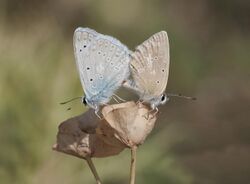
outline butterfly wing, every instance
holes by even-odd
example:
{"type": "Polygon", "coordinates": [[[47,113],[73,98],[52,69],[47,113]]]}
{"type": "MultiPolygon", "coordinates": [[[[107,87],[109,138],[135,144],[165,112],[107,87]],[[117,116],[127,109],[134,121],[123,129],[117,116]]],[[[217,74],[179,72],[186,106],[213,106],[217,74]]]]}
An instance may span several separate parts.
{"type": "Polygon", "coordinates": [[[74,51],[78,70],[80,75],[80,79],[86,96],[87,101],[93,106],[107,103],[109,99],[113,94],[116,89],[120,87],[122,82],[128,75],[129,67],[128,69],[129,61],[129,50],[119,41],[113,37],[101,34],[91,29],[87,28],[77,28],[74,34],[74,51]]]}
{"type": "Polygon", "coordinates": [[[169,46],[168,35],[164,30],[155,34],[136,48],[135,52],[131,54],[132,58],[130,63],[131,73],[133,80],[134,85],[139,93],[142,99],[147,101],[153,98],[158,97],[164,92],[167,84],[169,72],[169,46]]]}
{"type": "Polygon", "coordinates": [[[87,28],[77,28],[74,33],[73,44],[74,48],[74,52],[76,63],[80,78],[81,83],[84,90],[84,92],[86,96],[90,96],[92,93],[88,85],[89,84],[88,82],[90,79],[90,77],[88,76],[86,71],[90,69],[90,65],[89,67],[87,63],[88,62],[90,54],[90,47],[92,47],[94,45],[96,37],[97,37],[98,33],[95,31],[91,29],[87,28]]]}

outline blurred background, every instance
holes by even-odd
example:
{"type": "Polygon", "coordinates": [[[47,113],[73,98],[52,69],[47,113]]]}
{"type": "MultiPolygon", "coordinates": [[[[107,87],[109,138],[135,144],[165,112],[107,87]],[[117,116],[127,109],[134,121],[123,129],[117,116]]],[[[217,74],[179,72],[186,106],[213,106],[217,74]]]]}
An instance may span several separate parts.
{"type": "MultiPolygon", "coordinates": [[[[82,90],[75,64],[73,53],[72,38],[74,29],[79,26],[92,28],[101,33],[114,36],[133,50],[136,46],[153,34],[161,30],[167,30],[170,40],[171,62],[169,82],[167,88],[167,92],[184,94],[198,97],[197,102],[173,98],[164,107],[160,107],[160,115],[155,128],[152,133],[138,151],[137,174],[137,184],[233,184],[250,183],[250,47],[250,2],[246,0],[193,0],[189,1],[181,0],[157,0],[153,1],[145,0],[129,0],[125,1],[115,0],[76,0],[72,1],[62,0],[0,0],[0,146],[0,184],[80,184],[84,183],[89,184],[95,183],[94,179],[88,168],[86,163],[82,160],[52,151],[51,147],[56,140],[57,127],[59,123],[68,118],[83,113],[86,109],[79,101],[71,103],[72,111],[66,111],[67,107],[58,105],[60,102],[76,96],[82,95],[82,90]]],[[[128,183],[129,170],[129,149],[117,156],[94,160],[100,175],[104,182],[110,184],[123,184],[128,183]]]]}

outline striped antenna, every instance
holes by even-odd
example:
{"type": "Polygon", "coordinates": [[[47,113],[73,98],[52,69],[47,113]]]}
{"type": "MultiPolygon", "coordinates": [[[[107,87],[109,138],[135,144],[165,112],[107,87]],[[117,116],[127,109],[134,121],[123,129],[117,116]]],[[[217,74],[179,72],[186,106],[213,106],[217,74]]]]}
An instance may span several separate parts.
{"type": "Polygon", "coordinates": [[[59,103],[62,105],[63,105],[68,103],[77,99],[81,99],[83,97],[77,97],[73,98],[64,102],[59,103]]]}
{"type": "Polygon", "coordinates": [[[198,98],[195,97],[185,96],[181,94],[177,94],[167,93],[167,97],[175,97],[184,98],[190,100],[195,100],[198,98]]]}

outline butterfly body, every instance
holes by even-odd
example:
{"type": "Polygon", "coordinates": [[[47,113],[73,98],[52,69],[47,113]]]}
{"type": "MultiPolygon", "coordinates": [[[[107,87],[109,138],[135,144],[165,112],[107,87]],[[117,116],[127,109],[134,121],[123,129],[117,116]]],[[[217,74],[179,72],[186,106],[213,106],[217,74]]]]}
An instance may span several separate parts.
{"type": "Polygon", "coordinates": [[[129,49],[118,40],[110,36],[105,35],[98,33],[92,29],[86,28],[76,28],[74,35],[74,50],[76,62],[78,70],[80,77],[81,83],[83,87],[85,95],[82,100],[86,104],[97,111],[98,111],[100,105],[104,105],[108,103],[111,97],[115,91],[121,86],[123,81],[129,76],[129,49]]]}

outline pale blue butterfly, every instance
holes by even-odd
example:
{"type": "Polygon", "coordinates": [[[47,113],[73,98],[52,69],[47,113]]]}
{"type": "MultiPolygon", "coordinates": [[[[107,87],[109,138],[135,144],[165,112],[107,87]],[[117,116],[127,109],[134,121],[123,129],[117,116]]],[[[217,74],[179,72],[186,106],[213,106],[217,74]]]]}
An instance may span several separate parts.
{"type": "Polygon", "coordinates": [[[77,67],[80,77],[80,79],[85,95],[82,99],[82,102],[95,110],[96,114],[98,112],[100,105],[104,105],[107,104],[114,93],[122,84],[122,83],[129,75],[129,49],[118,40],[110,36],[104,35],[97,32],[89,28],[82,28],[80,27],[75,30],[73,40],[75,58],[77,67]]]}

